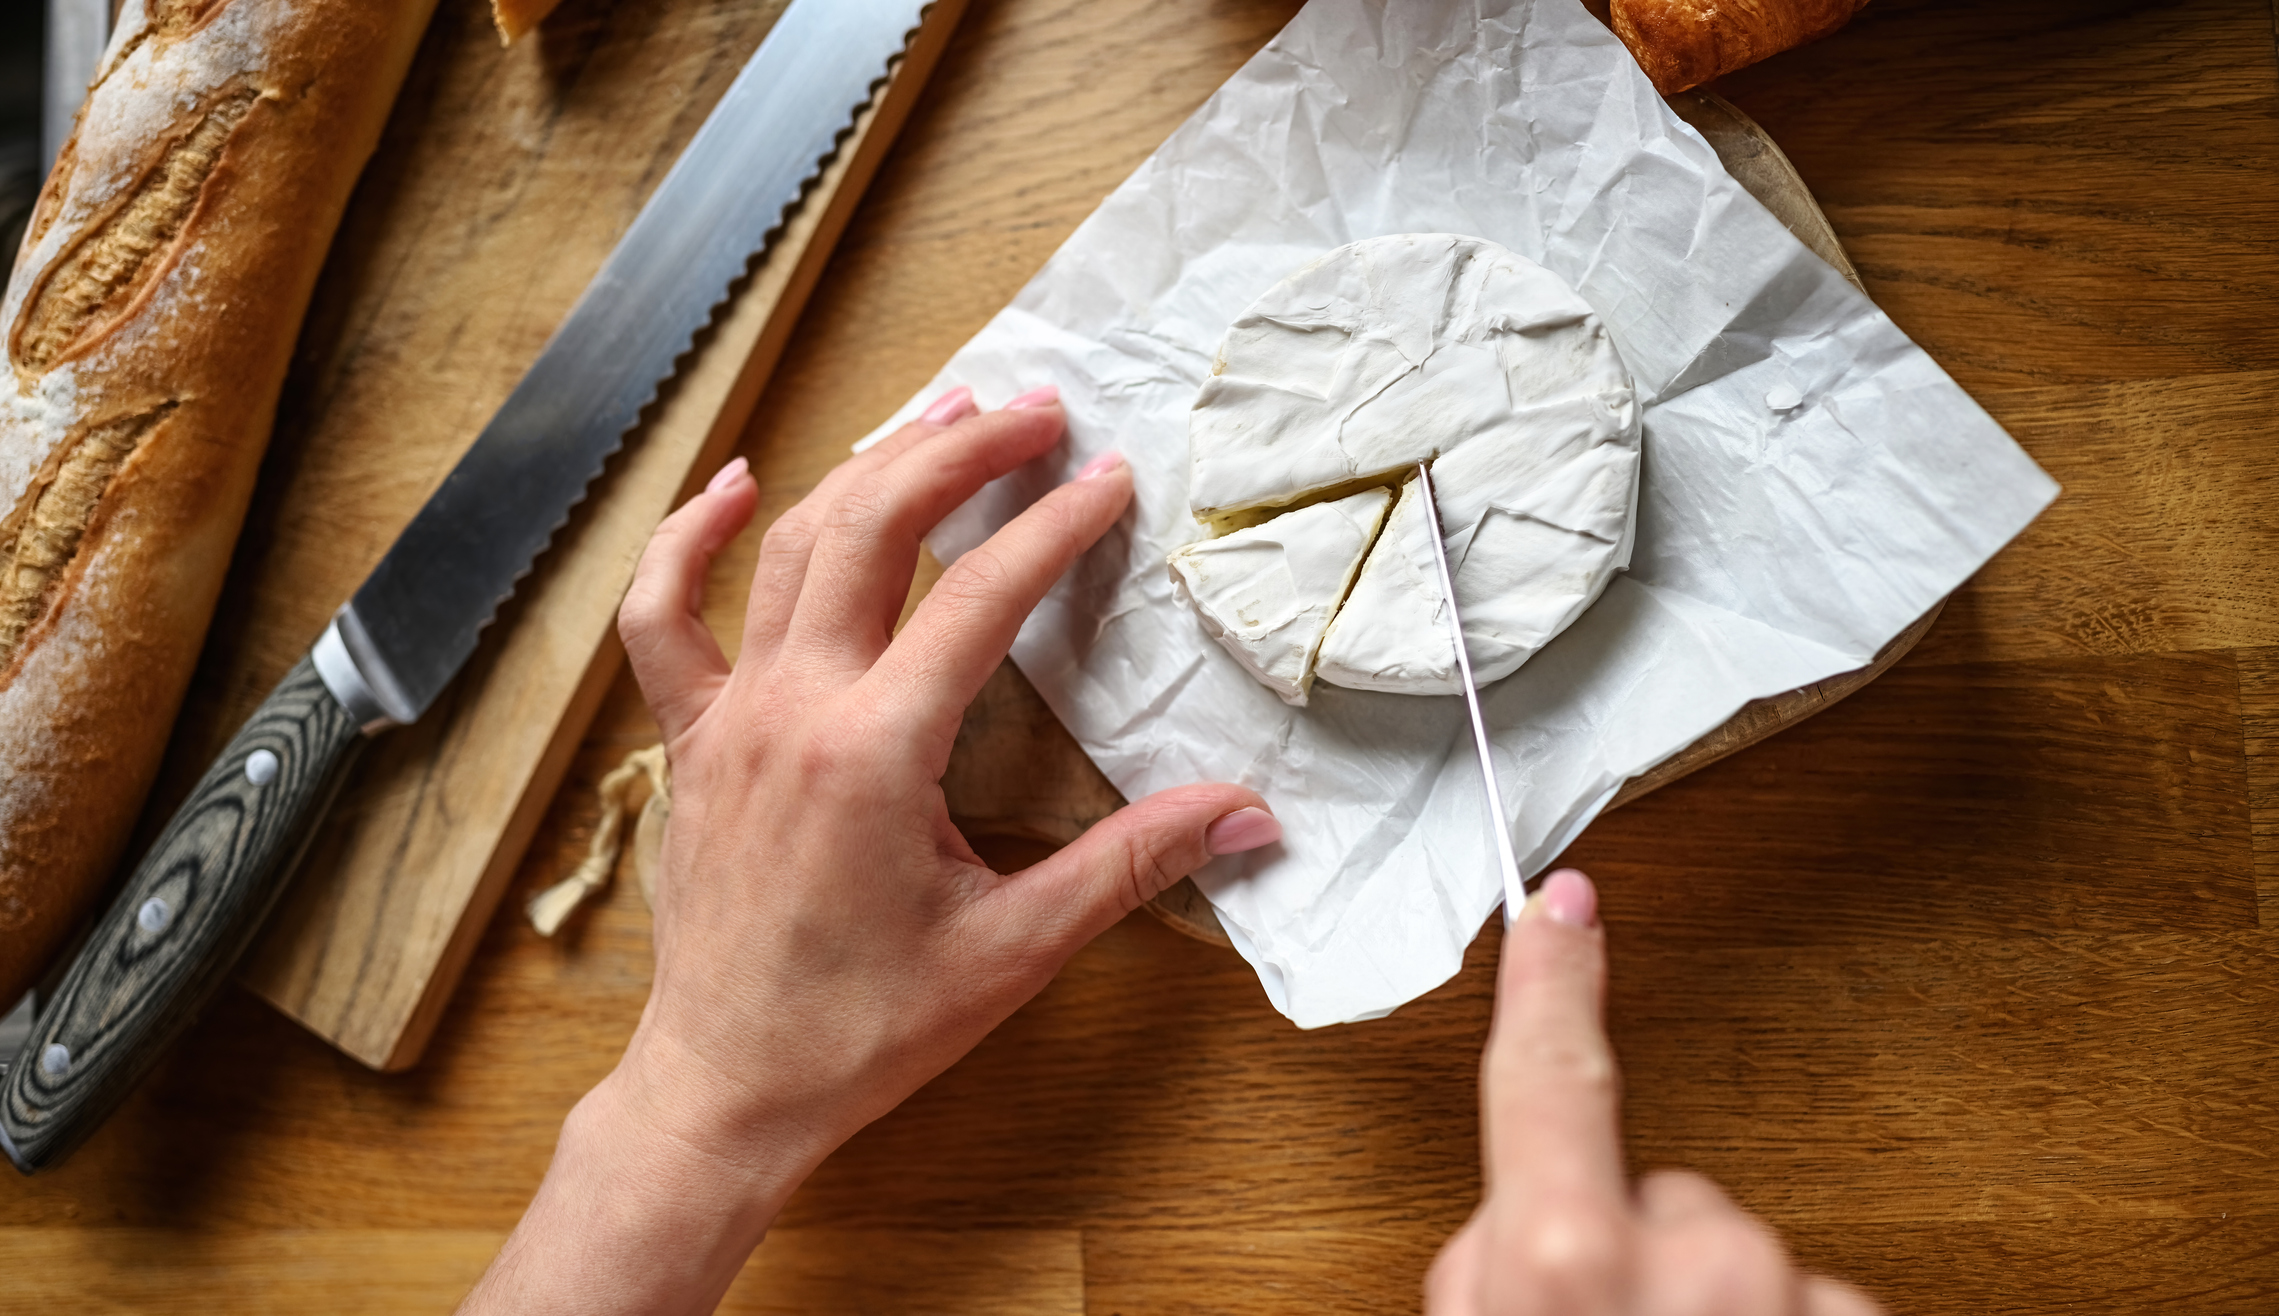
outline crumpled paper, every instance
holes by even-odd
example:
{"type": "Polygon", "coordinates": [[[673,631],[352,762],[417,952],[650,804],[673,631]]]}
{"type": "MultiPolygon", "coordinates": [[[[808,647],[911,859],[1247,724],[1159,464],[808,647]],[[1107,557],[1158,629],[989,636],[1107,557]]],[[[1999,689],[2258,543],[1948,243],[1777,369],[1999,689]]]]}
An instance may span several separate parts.
{"type": "Polygon", "coordinates": [[[1262,793],[1286,826],[1282,844],[1216,861],[1194,876],[1276,1007],[1303,1028],[1382,1016],[1447,980],[1501,895],[1463,702],[1315,687],[1311,705],[1293,710],[1244,672],[1174,600],[1164,556],[1204,533],[1187,512],[1187,414],[1228,323],[1286,272],[1339,245],[1371,235],[1430,231],[1484,236],[1545,265],[1574,285],[1607,322],[1645,400],[1643,485],[1633,565],[1570,629],[1482,697],[1522,870],[1538,873],[1605,807],[1620,786],[1719,725],[1745,702],[1857,668],[2019,532],[2056,494],[2056,486],[1934,362],[1732,180],[1707,144],[1669,110],[1616,38],[1572,0],[1314,0],[1097,209],[1022,292],[878,433],[908,421],[939,392],[963,383],[994,404],[1045,381],[1060,385],[1070,423],[1066,449],[990,486],[936,530],[930,547],[950,562],[1101,451],[1122,450],[1138,484],[1132,511],[1060,584],[1023,628],[1011,656],[1109,779],[1129,798],[1202,778],[1240,782],[1262,793]]]}

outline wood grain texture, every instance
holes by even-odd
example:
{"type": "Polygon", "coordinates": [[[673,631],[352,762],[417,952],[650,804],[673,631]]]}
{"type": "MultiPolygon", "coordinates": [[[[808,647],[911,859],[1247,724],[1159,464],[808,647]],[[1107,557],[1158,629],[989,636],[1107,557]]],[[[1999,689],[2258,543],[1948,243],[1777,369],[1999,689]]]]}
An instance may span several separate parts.
{"type": "Polygon", "coordinates": [[[2032,664],[1902,665],[1866,691],[1727,765],[1713,793],[1678,784],[1634,806],[1639,825],[1592,830],[1567,852],[1568,861],[1640,875],[1614,899],[1654,919],[1656,945],[1852,944],[1947,937],[2192,930],[2214,933],[2256,926],[2257,894],[2234,656],[2220,651],[2032,664]],[[1901,809],[1859,807],[1874,792],[1915,804],[1940,820],[1932,830],[1901,809]],[[1815,910],[1810,922],[1783,917],[1781,910],[1803,900],[1815,910]],[[1694,845],[1675,851],[1655,830],[1688,836],[1694,845]],[[1727,807],[1736,790],[1756,803],[1738,816],[1727,807]],[[1711,871],[1728,880],[1701,888],[1711,871]]]}
{"type": "Polygon", "coordinates": [[[2279,928],[2279,646],[2240,650],[2237,655],[2242,715],[2242,735],[2247,801],[2261,924],[2267,928],[2279,928]]]}
{"type": "MultiPolygon", "coordinates": [[[[89,1230],[0,1229],[0,1253],[17,1265],[5,1309],[196,1316],[215,1311],[294,1310],[352,1316],[447,1311],[471,1288],[506,1235],[501,1231],[424,1229],[317,1229],[256,1232],[105,1228],[89,1230]]],[[[822,1310],[854,1316],[931,1316],[935,1313],[994,1313],[1000,1316],[1083,1316],[1081,1245],[1076,1231],[989,1231],[775,1231],[716,1308],[727,1316],[805,1316],[822,1310]]]]}
{"type": "MultiPolygon", "coordinates": [[[[2259,914],[2279,885],[2279,562],[2251,551],[2275,516],[2269,410],[2244,405],[2277,369],[2279,80],[2268,4],[1876,2],[1846,31],[1731,78],[1721,91],[1769,129],[1822,202],[1873,294],[2067,485],[2064,497],[1953,600],[1914,654],[1837,708],[1601,819],[1569,854],[1600,878],[1616,976],[1609,1011],[1626,1071],[1631,1163],[1702,1168],[1771,1220],[1805,1263],[1854,1278],[1907,1314],[2137,1312],[2233,1316],[2279,1309],[2274,934],[2259,914]],[[2091,623],[2098,600],[2145,625],[2091,623]]],[[[808,1310],[855,1309],[869,1230],[1079,1238],[1086,1309],[1097,1314],[1414,1311],[1423,1268],[1478,1195],[1474,1082],[1499,934],[1487,929],[1453,982],[1385,1021],[1302,1034],[1274,1014],[1239,958],[1138,917],[1115,926],[973,1054],[829,1160],[781,1225],[821,1249],[808,1310]]],[[[292,1286],[255,1264],[174,1273],[228,1311],[435,1310],[448,1285],[368,1299],[420,1281],[375,1233],[403,1230],[456,1276],[513,1223],[543,1171],[562,1117],[623,1047],[650,982],[646,913],[628,881],[546,942],[503,906],[417,1070],[375,1075],[242,993],[226,993],[131,1103],[59,1173],[0,1186],[0,1257],[12,1277],[64,1265],[38,1310],[86,1308],[183,1252],[165,1240],[192,1224],[245,1256],[324,1253],[292,1286]]],[[[1296,8],[1292,0],[987,0],[977,5],[852,225],[738,446],[762,473],[765,518],[785,508],[1008,299],[1095,203],[1296,8]]],[[[598,777],[656,734],[629,680],[612,685],[513,884],[518,897],[560,878],[585,852],[598,777]]],[[[966,745],[946,788],[986,771],[1015,783],[1052,745],[1011,735],[966,745]]],[[[711,618],[733,648],[758,533],[740,539],[710,577],[711,618]]],[[[1043,848],[999,837],[983,849],[1011,865],[1043,848]]],[[[1007,1310],[975,1280],[959,1310],[1007,1310]]]]}
{"type": "MultiPolygon", "coordinates": [[[[477,5],[443,11],[329,265],[255,523],[230,589],[235,605],[221,620],[171,757],[182,773],[216,742],[246,690],[313,637],[481,429],[783,6],[753,1],[686,9],[673,24],[639,6],[565,10],[537,41],[500,53],[477,5]]],[[[420,723],[386,738],[364,764],[244,974],[249,985],[367,1065],[400,1069],[416,1060],[617,666],[614,614],[650,529],[723,459],[781,351],[827,254],[953,26],[963,2],[937,5],[922,38],[795,218],[511,602],[469,667],[420,723]]]]}

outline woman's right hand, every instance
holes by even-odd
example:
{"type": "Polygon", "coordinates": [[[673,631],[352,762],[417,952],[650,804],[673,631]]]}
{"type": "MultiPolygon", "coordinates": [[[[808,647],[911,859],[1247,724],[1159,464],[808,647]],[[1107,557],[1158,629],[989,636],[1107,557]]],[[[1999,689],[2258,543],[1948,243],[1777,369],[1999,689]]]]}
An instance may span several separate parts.
{"type": "Polygon", "coordinates": [[[1426,1283],[1430,1316],[1878,1316],[1878,1305],[1849,1285],[1798,1270],[1769,1226],[1740,1209],[1712,1181],[1690,1172],[1660,1171],[1630,1185],[1620,1135],[1618,1070],[1602,1021],[1607,962],[1593,885],[1582,873],[1569,869],[1553,872],[1505,935],[1494,1020],[1481,1069],[1484,1199],[1470,1221],[1446,1244],[1426,1283]]]}

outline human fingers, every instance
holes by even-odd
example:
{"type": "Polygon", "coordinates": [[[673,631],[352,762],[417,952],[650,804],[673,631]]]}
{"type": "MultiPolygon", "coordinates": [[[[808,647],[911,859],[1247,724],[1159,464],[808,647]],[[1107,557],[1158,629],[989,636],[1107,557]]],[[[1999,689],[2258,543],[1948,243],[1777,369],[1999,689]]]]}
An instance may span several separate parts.
{"type": "Polygon", "coordinates": [[[938,397],[918,419],[834,467],[804,499],[775,520],[763,538],[746,615],[744,653],[759,656],[772,653],[788,627],[802,587],[824,509],[845,490],[917,445],[977,411],[970,388],[959,386],[938,397]]]}
{"type": "Polygon", "coordinates": [[[1486,1169],[1493,1192],[1511,1184],[1524,1200],[1547,1192],[1586,1194],[1594,1204],[1628,1205],[1618,1123],[1619,1082],[1613,1052],[1603,1030],[1604,947],[1597,921],[1595,888],[1580,871],[1563,869],[1550,874],[1507,933],[1500,965],[1497,1003],[1483,1070],[1483,1111],[1486,1169]]]}
{"type": "Polygon", "coordinates": [[[1641,1213],[1650,1224],[1673,1225],[1690,1219],[1739,1209],[1715,1182],[1697,1173],[1678,1170],[1660,1170],[1645,1176],[1638,1184],[1637,1192],[1641,1213]]]}
{"type": "Polygon", "coordinates": [[[1660,1316],[1801,1316],[1808,1311],[1803,1280],[1768,1229],[1737,1211],[1729,1215],[1698,1218],[1671,1230],[1648,1233],[1638,1263],[1635,1308],[1660,1316]]]}
{"type": "Polygon", "coordinates": [[[1425,1311],[1428,1316],[1475,1316],[1479,1309],[1480,1285],[1484,1262],[1483,1205],[1446,1243],[1428,1271],[1425,1281],[1425,1311]]]}
{"type": "Polygon", "coordinates": [[[1133,489],[1129,468],[1118,453],[1096,458],[1066,484],[1044,496],[986,541],[950,564],[872,672],[900,709],[906,726],[922,729],[933,738],[925,749],[935,770],[943,766],[963,713],[1004,658],[1025,619],[1076,558],[1098,540],[1128,505],[1133,489]]]}
{"type": "Polygon", "coordinates": [[[1604,974],[1603,937],[1597,923],[1595,890],[1585,875],[1570,869],[1552,873],[1506,934],[1499,975],[1497,1007],[1482,1070],[1483,1154],[1490,1195],[1511,1204],[1495,1216],[1494,1253],[1509,1258],[1527,1291],[1548,1296],[1547,1310],[1590,1312],[1615,1309],[1630,1262],[1632,1220],[1619,1136],[1619,1084],[1615,1062],[1602,1025],[1604,974]]]}
{"type": "Polygon", "coordinates": [[[1283,829],[1255,792],[1229,784],[1207,783],[1163,790],[1118,810],[1048,858],[1014,876],[996,894],[1013,911],[1009,931],[1052,956],[1066,955],[1215,856],[1243,852],[1280,841],[1283,829]]]}
{"type": "Polygon", "coordinates": [[[1803,1279],[1803,1309],[1807,1316],[1882,1316],[1883,1308],[1866,1294],[1851,1285],[1821,1275],[1806,1275],[1803,1279]]]}
{"type": "Polygon", "coordinates": [[[1807,1311],[1804,1280],[1771,1227],[1733,1204],[1714,1184],[1693,1174],[1657,1175],[1641,1185],[1641,1209],[1645,1219],[1641,1262],[1642,1308],[1672,1316],[1794,1316],[1807,1311]]]}
{"type": "Polygon", "coordinates": [[[757,486],[740,456],[722,468],[703,491],[661,522],[645,549],[619,613],[618,625],[634,674],[669,743],[675,739],[710,703],[731,669],[701,614],[705,575],[712,558],[749,522],[757,503],[757,486]]]}
{"type": "Polygon", "coordinates": [[[785,643],[856,672],[867,670],[893,638],[893,627],[906,599],[922,536],[989,482],[1040,456],[1059,442],[1065,421],[1054,397],[1029,396],[1004,409],[965,420],[848,485],[824,509],[785,643]]]}

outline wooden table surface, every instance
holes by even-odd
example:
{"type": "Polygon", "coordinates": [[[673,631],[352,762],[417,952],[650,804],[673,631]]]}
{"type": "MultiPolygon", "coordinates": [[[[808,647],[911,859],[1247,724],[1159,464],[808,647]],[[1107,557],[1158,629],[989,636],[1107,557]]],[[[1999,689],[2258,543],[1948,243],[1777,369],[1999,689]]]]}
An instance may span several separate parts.
{"type": "MultiPolygon", "coordinates": [[[[1857,1279],[1902,1312],[2279,1311],[2279,306],[2279,76],[2268,4],[1880,0],[1838,37],[1731,77],[1719,89],[1770,129],[1816,192],[1878,300],[2066,486],[2059,503],[1961,591],[1915,653],[1836,709],[1601,821],[1568,855],[1601,879],[1616,978],[1609,1011],[1627,1074],[1631,1162],[1699,1168],[1778,1225],[1806,1263],[1857,1279]]],[[[1414,1309],[1422,1269],[1476,1200],[1474,1078],[1498,936],[1484,933],[1458,980],[1384,1021],[1301,1034],[1274,1013],[1240,960],[1137,915],[1110,931],[973,1055],[835,1155],[795,1200],[726,1305],[736,1311],[1373,1313],[1414,1309]]],[[[353,1311],[444,1310],[476,1275],[533,1190],[566,1109],[610,1064],[635,1022],[650,974],[646,915],[629,881],[550,943],[521,923],[519,901],[574,863],[593,825],[592,782],[654,731],[629,680],[620,680],[421,1067],[374,1075],[233,988],[110,1126],[59,1174],[0,1187],[0,1310],[353,1311]]],[[[1012,295],[1088,210],[1295,10],[1295,0],[979,0],[845,240],[742,444],[778,512],[1012,295]]],[[[714,572],[712,618],[731,639],[756,533],[714,572]]],[[[602,0],[571,0],[568,23],[602,22],[602,0]]]]}

